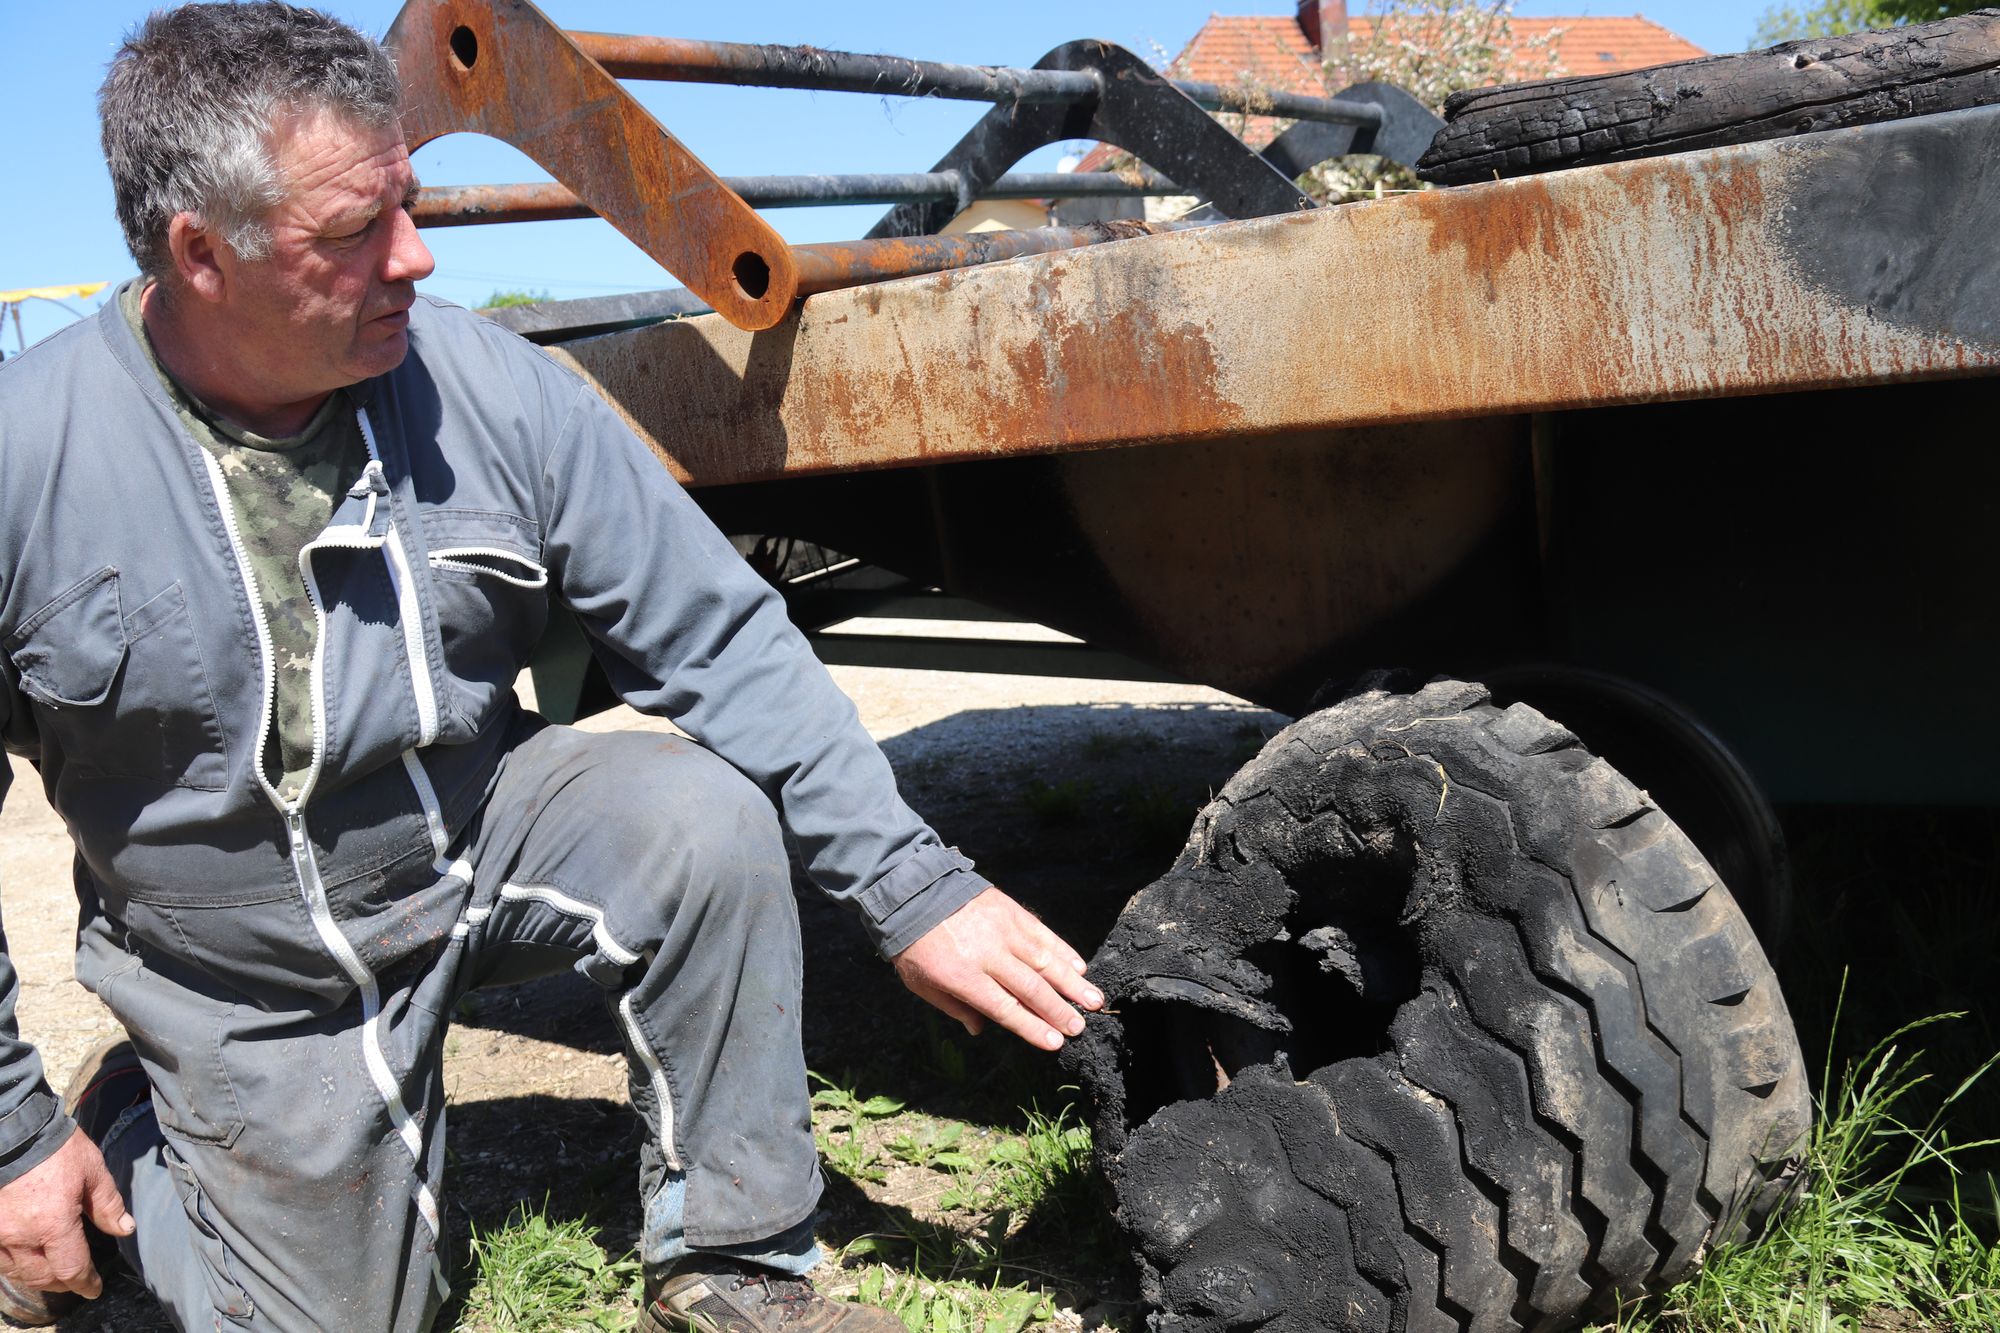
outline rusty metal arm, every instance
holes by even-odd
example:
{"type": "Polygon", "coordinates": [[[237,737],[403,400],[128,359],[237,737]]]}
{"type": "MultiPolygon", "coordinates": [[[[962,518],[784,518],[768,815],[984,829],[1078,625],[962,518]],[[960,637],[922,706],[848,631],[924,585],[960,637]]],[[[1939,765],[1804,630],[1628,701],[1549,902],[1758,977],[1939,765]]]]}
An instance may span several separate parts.
{"type": "MultiPolygon", "coordinates": [[[[404,132],[411,149],[451,132],[476,131],[513,143],[563,180],[562,187],[475,187],[458,202],[484,212],[478,219],[599,215],[614,224],[710,307],[741,329],[764,329],[779,323],[798,297],[818,291],[1135,234],[1087,228],[1016,234],[1017,239],[874,240],[827,251],[794,251],[725,183],[689,152],[619,84],[613,72],[752,56],[795,50],[565,33],[526,0],[408,0],[387,36],[404,79],[404,132]]],[[[1237,215],[1311,206],[1301,193],[1130,53],[1099,43],[1071,43],[1046,57],[1037,71],[986,70],[992,76],[1063,75],[1078,106],[1064,108],[1113,141],[1163,146],[1184,141],[1204,149],[1186,158],[1190,181],[1237,215]]],[[[999,172],[960,170],[946,162],[934,175],[951,174],[961,206],[999,172]]],[[[425,210],[428,220],[471,220],[466,207],[425,210]]],[[[1333,105],[1345,121],[1364,115],[1367,105],[1353,100],[1333,105]]],[[[903,62],[935,82],[943,69],[903,62]]],[[[885,57],[841,57],[879,64],[885,57]]]]}
{"type": "Polygon", "coordinates": [[[568,184],[592,210],[609,221],[733,323],[751,329],[771,327],[787,314],[796,300],[798,275],[784,240],[639,104],[623,86],[527,0],[498,5],[471,0],[408,0],[387,35],[404,82],[403,128],[411,149],[452,132],[478,132],[511,143],[568,184]]]}

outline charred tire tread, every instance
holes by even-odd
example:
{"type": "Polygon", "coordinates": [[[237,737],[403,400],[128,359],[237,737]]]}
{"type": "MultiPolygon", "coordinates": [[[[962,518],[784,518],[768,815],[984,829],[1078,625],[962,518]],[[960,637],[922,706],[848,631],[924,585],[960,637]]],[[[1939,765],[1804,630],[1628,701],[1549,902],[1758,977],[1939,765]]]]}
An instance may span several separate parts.
{"type": "Polygon", "coordinates": [[[1364,694],[1287,727],[1204,810],[1175,868],[1132,901],[1091,968],[1111,1007],[1064,1056],[1096,1102],[1098,1140],[1160,1329],[1290,1328],[1295,1322],[1397,1333],[1543,1333],[1684,1276],[1716,1241],[1754,1236],[1780,1202],[1808,1123],[1806,1079],[1781,993],[1742,915],[1689,840],[1642,793],[1582,747],[1574,733],[1525,705],[1496,708],[1480,686],[1440,680],[1413,695],[1364,694]],[[1319,1068],[1291,1070],[1284,1055],[1239,1070],[1221,1091],[1157,1107],[1128,1105],[1125,1004],[1188,996],[1190,1024],[1250,1023],[1289,1053],[1313,1015],[1275,1010],[1277,953],[1313,926],[1300,895],[1340,912],[1381,887],[1381,865],[1399,869],[1401,927],[1414,939],[1421,984],[1397,1005],[1380,1054],[1344,1054],[1319,1068]]]}

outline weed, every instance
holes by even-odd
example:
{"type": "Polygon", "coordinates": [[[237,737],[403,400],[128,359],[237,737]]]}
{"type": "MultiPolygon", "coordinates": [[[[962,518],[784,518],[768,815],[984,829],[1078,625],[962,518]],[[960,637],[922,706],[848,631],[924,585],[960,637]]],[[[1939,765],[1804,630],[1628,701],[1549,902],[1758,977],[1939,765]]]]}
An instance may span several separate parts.
{"type": "Polygon", "coordinates": [[[855,1294],[859,1302],[892,1310],[912,1333],[1017,1333],[1032,1323],[1046,1322],[1054,1316],[1054,1307],[1047,1294],[1018,1285],[1002,1286],[997,1278],[989,1286],[961,1280],[929,1281],[919,1271],[901,1272],[878,1264],[864,1272],[855,1294]]]}
{"type": "Polygon", "coordinates": [[[1994,1141],[1953,1145],[1944,1129],[1945,1117],[1993,1066],[1999,1055],[1962,1080],[1920,1127],[1904,1123],[1898,1110],[1924,1082],[1921,1053],[1901,1055],[1897,1042],[1949,1015],[1905,1024],[1833,1080],[1830,1055],[1821,1086],[1826,1092],[1807,1152],[1809,1184],[1790,1212],[1756,1246],[1720,1248],[1694,1278],[1621,1316],[1619,1333],[1746,1333],[1763,1328],[1825,1333],[1856,1328],[1870,1311],[1896,1311],[1958,1333],[2000,1327],[2000,1252],[1967,1217],[1970,1210],[1990,1201],[2000,1214],[1991,1176],[1984,1180],[1985,1199],[1962,1198],[1963,1175],[1956,1158],[1994,1141]],[[1943,1188],[1924,1188],[1924,1177],[1941,1177],[1943,1188]]]}
{"type": "Polygon", "coordinates": [[[974,1158],[957,1149],[964,1135],[965,1124],[956,1121],[932,1122],[925,1123],[921,1134],[906,1130],[886,1145],[890,1154],[909,1165],[949,1170],[962,1170],[973,1166],[974,1158]]]}
{"type": "Polygon", "coordinates": [[[959,1087],[966,1082],[968,1074],[967,1059],[963,1048],[946,1032],[935,1011],[927,1009],[924,1015],[924,1041],[922,1057],[929,1070],[948,1086],[959,1087]]]}
{"type": "Polygon", "coordinates": [[[1022,804],[1037,821],[1046,826],[1074,824],[1083,816],[1091,794],[1091,784],[1080,780],[1068,779],[1052,784],[1036,778],[1029,780],[1021,795],[1022,804]]]}
{"type": "Polygon", "coordinates": [[[1082,755],[1089,759],[1102,761],[1115,758],[1132,748],[1134,744],[1133,738],[1115,731],[1093,728],[1086,735],[1080,746],[1082,755]]]}
{"type": "Polygon", "coordinates": [[[1136,843],[1143,851],[1171,855],[1179,851],[1187,839],[1196,814],[1196,803],[1184,799],[1170,786],[1155,783],[1126,789],[1122,806],[1136,843]]]}
{"type": "Polygon", "coordinates": [[[1263,749],[1275,731],[1267,731],[1263,723],[1247,721],[1238,724],[1233,730],[1233,744],[1230,754],[1232,761],[1239,765],[1256,757],[1263,749]]]}
{"type": "Polygon", "coordinates": [[[944,1209],[991,1211],[1017,1216],[1026,1214],[1051,1199],[1068,1200],[1079,1183],[1087,1180],[1092,1156],[1089,1129],[1071,1121],[1071,1108],[1066,1107],[1052,1118],[1035,1109],[1028,1110],[1025,1133],[1001,1140],[989,1150],[983,1162],[957,1170],[953,1184],[939,1200],[944,1209]]]}
{"type": "Polygon", "coordinates": [[[816,1138],[822,1155],[830,1166],[853,1180],[879,1181],[884,1178],[875,1153],[866,1141],[862,1128],[867,1121],[895,1115],[903,1109],[902,1101],[879,1095],[863,1100],[852,1090],[809,1070],[808,1078],[821,1087],[811,1098],[813,1108],[830,1112],[823,1126],[816,1124],[816,1138]]]}
{"type": "Polygon", "coordinates": [[[543,1211],[531,1211],[522,1204],[499,1229],[483,1232],[474,1226],[470,1245],[477,1277],[466,1303],[464,1324],[505,1333],[580,1333],[584,1330],[621,1330],[629,1326],[631,1308],[619,1298],[638,1299],[641,1279],[638,1259],[631,1254],[609,1259],[595,1238],[595,1227],[581,1218],[552,1223],[543,1211]]]}

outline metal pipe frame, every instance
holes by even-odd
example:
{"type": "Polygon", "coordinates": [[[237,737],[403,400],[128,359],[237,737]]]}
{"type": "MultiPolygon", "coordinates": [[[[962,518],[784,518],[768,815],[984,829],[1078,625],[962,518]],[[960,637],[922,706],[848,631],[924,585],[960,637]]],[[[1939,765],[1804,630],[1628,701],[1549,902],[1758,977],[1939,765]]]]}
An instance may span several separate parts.
{"type": "MultiPolygon", "coordinates": [[[[1063,103],[1096,99],[1104,93],[1103,78],[1094,71],[977,66],[824,50],[808,46],[767,45],[572,31],[569,39],[617,78],[759,86],[1022,104],[1063,103]]],[[[1383,124],[1383,110],[1374,104],[1317,97],[1276,90],[1264,92],[1175,79],[1171,85],[1205,109],[1370,128],[1383,124]]]]}
{"type": "MultiPolygon", "coordinates": [[[[721,181],[753,208],[785,208],[848,204],[954,203],[966,189],[962,173],[948,170],[940,172],[721,177],[721,181]]],[[[431,187],[421,190],[412,212],[419,228],[587,218],[598,216],[567,187],[555,182],[431,187]]],[[[1142,171],[1136,181],[1118,173],[1009,173],[977,193],[979,199],[1017,199],[1172,196],[1187,192],[1157,172],[1142,171]]]]}

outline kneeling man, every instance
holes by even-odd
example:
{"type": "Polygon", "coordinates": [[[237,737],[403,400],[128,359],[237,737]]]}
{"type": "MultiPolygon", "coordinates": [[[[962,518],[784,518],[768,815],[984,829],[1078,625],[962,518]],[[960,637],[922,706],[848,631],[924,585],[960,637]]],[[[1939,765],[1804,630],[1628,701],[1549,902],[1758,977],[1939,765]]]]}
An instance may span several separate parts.
{"type": "Polygon", "coordinates": [[[824,890],[848,902],[909,987],[975,1030],[988,1018],[1051,1050],[1100,1002],[1073,950],[981,877],[900,801],[888,765],[768,590],[609,407],[546,355],[476,316],[414,293],[433,265],[405,210],[417,189],[399,128],[395,71],[376,43],[313,10],[254,3],[190,5],[152,16],[116,55],[100,99],[120,222],[142,273],[103,310],[0,369],[0,736],[34,764],[74,839],[81,912],[77,973],[126,1026],[131,1046],[101,1054],[59,1103],[11,1019],[18,981],[0,958],[0,1308],[21,1322],[52,1322],[68,1296],[99,1293],[85,1222],[115,1244],[182,1328],[407,1333],[428,1328],[447,1290],[438,1244],[445,1145],[441,1053],[447,1018],[468,988],[573,967],[599,985],[630,1059],[632,1101],[647,1127],[641,1174],[649,1329],[901,1328],[893,1315],[822,1301],[807,1282],[819,1180],[799,1036],[800,939],[789,887],[787,839],[824,890]],[[583,734],[521,710],[511,685],[557,605],[578,615],[621,696],[694,736],[583,734]]]}

